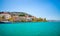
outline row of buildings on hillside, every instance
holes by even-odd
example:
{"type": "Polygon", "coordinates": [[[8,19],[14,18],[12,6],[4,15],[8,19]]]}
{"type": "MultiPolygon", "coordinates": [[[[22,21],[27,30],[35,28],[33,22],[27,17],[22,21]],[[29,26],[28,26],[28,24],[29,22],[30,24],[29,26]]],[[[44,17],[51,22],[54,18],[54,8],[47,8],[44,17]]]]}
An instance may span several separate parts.
{"type": "Polygon", "coordinates": [[[46,21],[46,19],[38,18],[35,17],[26,13],[22,12],[0,12],[0,22],[4,21],[2,22],[9,22],[7,21],[14,22],[29,22],[36,21],[34,22],[39,21],[46,21]]]}

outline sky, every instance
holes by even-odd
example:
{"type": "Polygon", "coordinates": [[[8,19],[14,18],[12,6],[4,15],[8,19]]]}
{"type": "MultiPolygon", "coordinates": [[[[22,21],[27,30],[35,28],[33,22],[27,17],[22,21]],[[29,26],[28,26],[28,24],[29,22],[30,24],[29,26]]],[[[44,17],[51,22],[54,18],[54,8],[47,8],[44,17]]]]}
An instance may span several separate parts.
{"type": "Polygon", "coordinates": [[[0,11],[6,11],[15,12],[13,11],[18,12],[24,12],[32,15],[37,17],[46,18],[48,20],[60,20],[60,0],[0,0],[0,11]]]}

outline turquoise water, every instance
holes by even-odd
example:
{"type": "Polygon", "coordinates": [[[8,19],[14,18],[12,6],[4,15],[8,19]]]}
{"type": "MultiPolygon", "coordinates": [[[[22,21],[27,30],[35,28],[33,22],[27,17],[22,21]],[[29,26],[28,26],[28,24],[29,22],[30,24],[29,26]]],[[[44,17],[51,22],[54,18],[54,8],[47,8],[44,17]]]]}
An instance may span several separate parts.
{"type": "Polygon", "coordinates": [[[0,36],[60,36],[60,22],[22,22],[24,23],[20,22],[21,23],[17,22],[15,23],[10,23],[0,24],[0,36]]]}

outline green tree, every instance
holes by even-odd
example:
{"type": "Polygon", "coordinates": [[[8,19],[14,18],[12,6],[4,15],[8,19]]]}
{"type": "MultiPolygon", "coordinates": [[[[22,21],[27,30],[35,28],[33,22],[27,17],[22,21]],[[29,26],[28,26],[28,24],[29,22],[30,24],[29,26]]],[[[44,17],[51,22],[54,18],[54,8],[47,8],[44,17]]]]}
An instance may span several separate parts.
{"type": "Polygon", "coordinates": [[[5,16],[2,16],[2,19],[5,19],[5,16]]]}
{"type": "Polygon", "coordinates": [[[25,14],[21,14],[18,16],[25,16],[25,14]]]}
{"type": "Polygon", "coordinates": [[[43,21],[43,19],[42,18],[38,18],[37,21],[43,21]]]}

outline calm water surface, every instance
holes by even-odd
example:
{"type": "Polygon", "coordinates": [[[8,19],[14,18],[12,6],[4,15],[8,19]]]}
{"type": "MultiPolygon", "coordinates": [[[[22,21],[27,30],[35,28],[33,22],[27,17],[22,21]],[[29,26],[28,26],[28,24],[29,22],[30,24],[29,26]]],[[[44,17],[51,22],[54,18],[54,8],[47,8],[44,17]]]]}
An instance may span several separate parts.
{"type": "Polygon", "coordinates": [[[15,23],[3,23],[1,24],[0,22],[0,36],[60,36],[60,22],[17,22],[15,23]]]}

